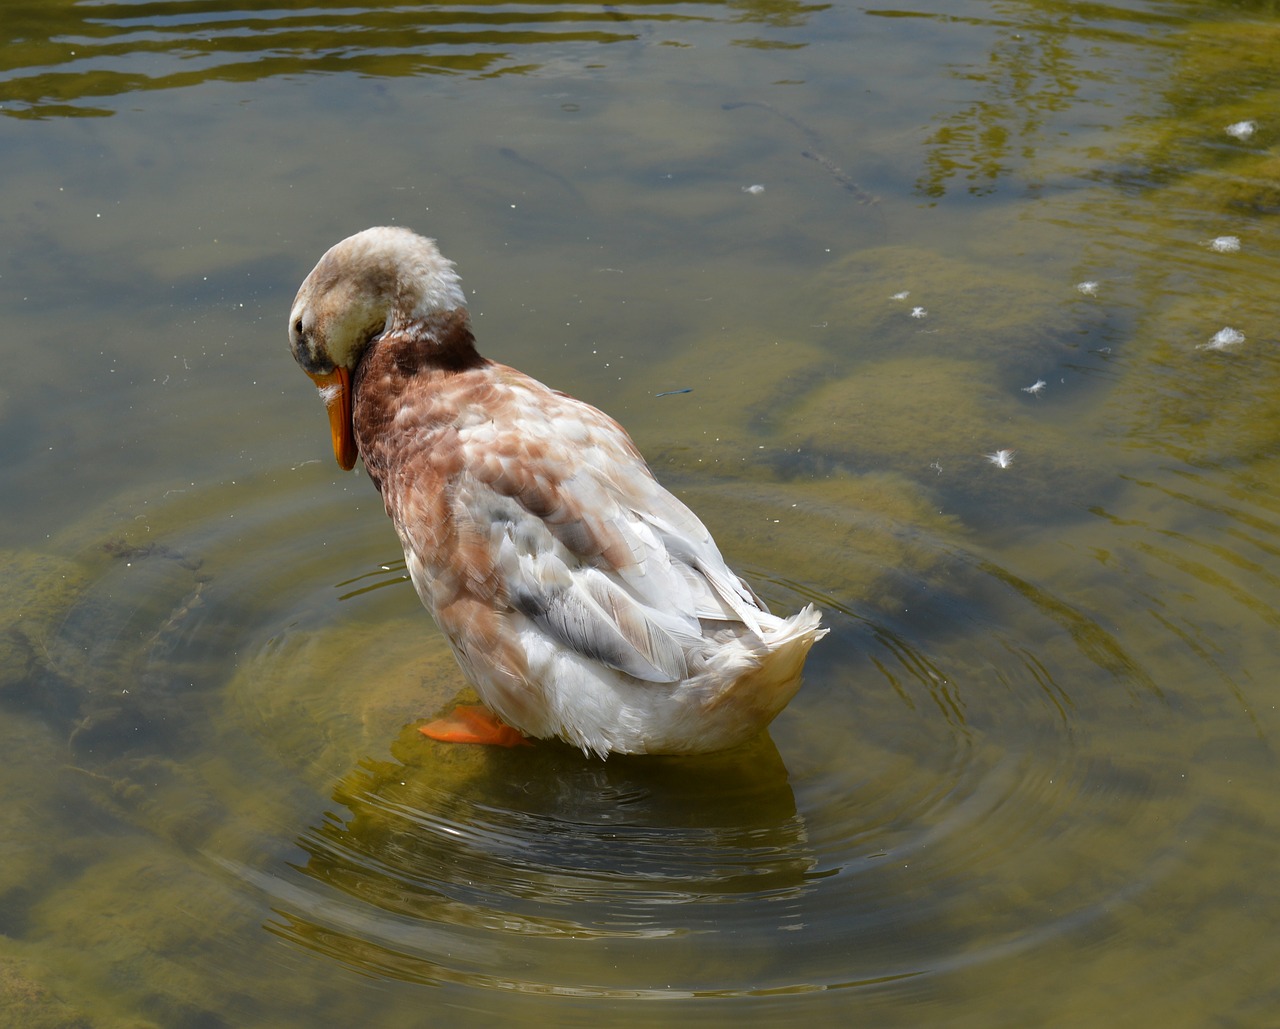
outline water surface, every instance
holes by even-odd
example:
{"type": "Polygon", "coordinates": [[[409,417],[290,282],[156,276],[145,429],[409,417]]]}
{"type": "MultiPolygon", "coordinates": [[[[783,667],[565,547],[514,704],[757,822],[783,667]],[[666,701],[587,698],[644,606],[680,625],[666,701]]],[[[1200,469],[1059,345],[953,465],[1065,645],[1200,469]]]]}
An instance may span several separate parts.
{"type": "Polygon", "coordinates": [[[973,2],[874,8],[806,3],[395,6],[67,2],[17,8],[0,28],[3,378],[0,389],[0,705],[6,826],[0,846],[0,1010],[13,1026],[491,1024],[496,1017],[562,1024],[780,1023],[905,1025],[1262,1025],[1279,1004],[1276,662],[1280,363],[1276,335],[1280,24],[1266,4],[973,2]],[[763,738],[723,756],[595,761],[555,744],[504,752],[429,744],[414,730],[466,687],[408,584],[394,536],[368,481],[333,467],[323,412],[288,356],[284,324],[296,285],[330,243],[380,222],[433,234],[464,276],[482,351],[599,405],[624,421],[660,476],[707,520],[728,556],[777,610],[818,602],[833,631],[811,657],[804,689],[763,738]]]}

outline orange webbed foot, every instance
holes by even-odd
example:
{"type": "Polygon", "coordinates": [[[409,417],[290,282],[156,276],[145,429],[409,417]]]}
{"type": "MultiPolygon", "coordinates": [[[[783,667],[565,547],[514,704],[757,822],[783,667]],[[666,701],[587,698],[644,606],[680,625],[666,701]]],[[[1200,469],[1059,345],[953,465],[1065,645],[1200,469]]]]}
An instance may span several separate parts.
{"type": "Polygon", "coordinates": [[[473,743],[508,747],[532,746],[532,742],[517,730],[503,722],[481,705],[459,705],[451,714],[419,727],[419,731],[428,738],[444,742],[459,743],[473,743]]]}

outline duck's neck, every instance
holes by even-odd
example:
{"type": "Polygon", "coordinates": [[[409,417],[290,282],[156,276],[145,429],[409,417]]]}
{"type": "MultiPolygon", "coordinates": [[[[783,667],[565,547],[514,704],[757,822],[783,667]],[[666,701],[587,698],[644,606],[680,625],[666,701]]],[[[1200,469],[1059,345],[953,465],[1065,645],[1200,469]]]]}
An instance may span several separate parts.
{"type": "Polygon", "coordinates": [[[439,311],[395,325],[373,342],[361,363],[366,364],[374,352],[392,355],[400,372],[409,375],[428,370],[459,371],[485,364],[486,360],[477,353],[466,307],[460,307],[445,311],[439,311]]]}
{"type": "Polygon", "coordinates": [[[368,474],[380,491],[392,470],[406,462],[431,462],[428,452],[439,434],[447,432],[458,416],[458,406],[468,392],[465,382],[486,377],[484,370],[494,364],[476,353],[466,308],[457,308],[398,325],[375,339],[363,355],[353,377],[353,430],[368,474]]]}

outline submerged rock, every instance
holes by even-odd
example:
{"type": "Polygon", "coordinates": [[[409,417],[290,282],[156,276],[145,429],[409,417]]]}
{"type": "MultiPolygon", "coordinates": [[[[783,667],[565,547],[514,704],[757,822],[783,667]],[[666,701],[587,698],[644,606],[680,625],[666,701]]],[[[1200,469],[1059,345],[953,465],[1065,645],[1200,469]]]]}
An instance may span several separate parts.
{"type": "Polygon", "coordinates": [[[139,546],[114,539],[78,561],[31,552],[0,553],[0,697],[24,710],[37,712],[63,729],[75,751],[110,756],[133,747],[157,721],[164,720],[182,704],[174,692],[190,670],[168,664],[188,617],[198,608],[209,577],[199,571],[199,562],[157,545],[139,546]]]}

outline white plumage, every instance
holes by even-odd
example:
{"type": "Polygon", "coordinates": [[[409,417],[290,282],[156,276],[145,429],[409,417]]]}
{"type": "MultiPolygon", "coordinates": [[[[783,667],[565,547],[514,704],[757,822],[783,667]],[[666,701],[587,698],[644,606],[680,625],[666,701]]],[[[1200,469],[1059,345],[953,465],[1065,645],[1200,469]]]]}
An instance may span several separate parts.
{"type": "MultiPolygon", "coordinates": [[[[695,753],[733,746],[763,729],[794,695],[809,647],[826,633],[812,605],[787,620],[773,615],[725,562],[701,520],[656,481],[623,428],[602,412],[476,353],[457,275],[431,241],[402,229],[375,227],[333,246],[303,283],[290,316],[290,339],[295,358],[327,395],[337,460],[347,468],[361,455],[402,541],[411,578],[487,707],[509,725],[535,737],[557,737],[593,753],[695,753]]],[[[479,739],[485,736],[444,723],[423,730],[438,738],[479,739]]]]}

